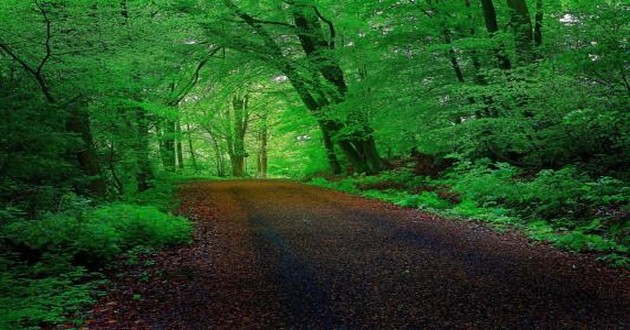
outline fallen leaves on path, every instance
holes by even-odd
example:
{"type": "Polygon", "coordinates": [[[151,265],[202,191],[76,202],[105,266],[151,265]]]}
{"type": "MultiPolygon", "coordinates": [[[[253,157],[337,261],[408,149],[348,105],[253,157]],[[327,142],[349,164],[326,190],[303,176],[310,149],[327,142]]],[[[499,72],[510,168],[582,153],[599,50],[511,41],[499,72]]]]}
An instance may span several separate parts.
{"type": "Polygon", "coordinates": [[[95,306],[86,329],[291,329],[418,328],[451,329],[485,328],[624,329],[629,323],[630,291],[627,271],[604,268],[587,256],[566,254],[544,245],[530,246],[526,239],[514,232],[495,233],[479,223],[447,221],[415,210],[405,210],[389,204],[283,181],[227,181],[193,183],[182,187],[180,212],[196,222],[196,230],[193,245],[167,251],[122,270],[113,283],[110,293],[95,306]]]}

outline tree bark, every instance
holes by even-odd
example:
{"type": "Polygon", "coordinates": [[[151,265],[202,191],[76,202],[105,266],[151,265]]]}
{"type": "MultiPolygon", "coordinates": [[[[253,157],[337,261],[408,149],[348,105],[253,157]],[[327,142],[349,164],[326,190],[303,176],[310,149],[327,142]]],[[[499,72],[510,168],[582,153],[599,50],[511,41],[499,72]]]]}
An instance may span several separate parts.
{"type": "MultiPolygon", "coordinates": [[[[226,176],[225,168],[224,153],[219,143],[217,138],[212,130],[205,126],[205,129],[209,135],[213,150],[214,150],[215,154],[216,165],[217,171],[217,176],[222,177],[226,176]]],[[[228,150],[229,148],[231,146],[228,146],[228,150]]]]}
{"type": "Polygon", "coordinates": [[[332,174],[337,175],[342,174],[342,169],[336,154],[333,140],[331,135],[332,133],[330,127],[332,123],[328,123],[325,119],[319,119],[318,122],[320,129],[322,133],[323,141],[325,147],[327,159],[331,170],[332,174]]]}
{"type": "MultiPolygon", "coordinates": [[[[89,113],[82,106],[79,101],[74,104],[65,104],[62,108],[69,108],[68,117],[66,121],[66,129],[71,133],[77,134],[81,138],[83,145],[76,154],[79,169],[87,176],[90,177],[90,194],[101,197],[106,195],[106,182],[102,175],[98,157],[93,144],[93,138],[90,125],[89,113]]],[[[38,1],[35,4],[42,16],[45,28],[45,35],[44,46],[45,54],[37,65],[31,65],[26,60],[21,57],[8,45],[0,42],[0,49],[19,64],[25,71],[33,77],[39,86],[42,93],[48,103],[57,107],[61,108],[60,104],[54,96],[43,72],[46,65],[53,55],[53,45],[52,22],[49,18],[46,10],[38,1]]]]}
{"type": "MultiPolygon", "coordinates": [[[[335,88],[336,93],[329,95],[330,100],[326,103],[342,103],[345,99],[347,88],[343,72],[337,59],[330,55],[330,50],[334,48],[335,28],[331,21],[324,18],[315,6],[292,3],[294,21],[298,30],[297,34],[303,49],[312,67],[320,72],[323,77],[335,88]],[[319,19],[323,21],[328,25],[330,33],[330,42],[326,41],[319,19]]],[[[362,117],[356,113],[355,116],[350,116],[347,125],[359,126],[357,131],[369,134],[363,136],[355,135],[348,137],[340,137],[338,143],[344,153],[357,171],[372,174],[378,173],[383,167],[384,163],[377,152],[376,145],[372,135],[368,133],[371,129],[366,121],[360,120],[353,120],[352,117],[362,117]]],[[[331,125],[327,123],[328,133],[333,136],[343,128],[345,124],[331,125]],[[331,128],[335,126],[339,129],[331,128]]],[[[338,163],[334,165],[334,151],[327,147],[328,158],[333,172],[339,168],[338,163]]],[[[326,145],[326,132],[322,131],[324,137],[326,145]]],[[[322,107],[316,112],[321,112],[322,107]]],[[[324,91],[320,93],[326,95],[324,91]]]]}
{"type": "Polygon", "coordinates": [[[543,8],[543,0],[536,0],[535,26],[534,27],[534,44],[537,48],[538,47],[542,45],[543,36],[542,32],[543,24],[544,9],[543,8]]]}
{"type": "Polygon", "coordinates": [[[89,189],[92,194],[96,196],[105,196],[106,192],[106,182],[102,176],[98,158],[94,147],[89,115],[85,109],[79,105],[69,105],[70,111],[66,124],[67,130],[78,135],[83,143],[80,149],[76,154],[79,167],[84,174],[88,176],[89,184],[89,189]]]}
{"type": "Polygon", "coordinates": [[[245,135],[246,135],[249,117],[247,110],[248,97],[237,95],[232,98],[233,132],[233,146],[232,151],[230,154],[232,165],[232,176],[239,177],[244,176],[244,162],[247,155],[245,148],[245,135]]]}
{"type": "Polygon", "coordinates": [[[135,145],[136,162],[137,170],[136,174],[137,188],[138,192],[142,192],[148,190],[152,185],[151,181],[154,179],[154,176],[149,156],[149,142],[148,121],[146,117],[146,113],[144,109],[138,106],[135,110],[136,119],[137,137],[135,145]]]}
{"type": "Polygon", "coordinates": [[[162,128],[162,132],[160,144],[160,154],[164,170],[168,172],[174,172],[176,164],[175,147],[175,141],[174,137],[175,133],[175,125],[174,121],[170,120],[164,120],[165,123],[162,128]]]}
{"type": "MultiPolygon", "coordinates": [[[[493,38],[499,30],[497,20],[496,11],[494,5],[491,0],[480,0],[482,5],[483,14],[486,28],[491,38],[493,38]]],[[[497,48],[495,48],[495,56],[497,59],[497,67],[504,70],[509,70],[511,67],[511,62],[507,56],[503,45],[499,44],[497,48]]]]}
{"type": "Polygon", "coordinates": [[[176,136],[175,140],[176,142],[175,147],[176,154],[177,170],[181,172],[184,170],[183,150],[182,145],[182,138],[181,123],[179,119],[179,117],[175,122],[175,130],[176,136]]]}
{"type": "Polygon", "coordinates": [[[510,18],[511,25],[514,32],[514,36],[516,45],[517,57],[519,64],[525,64],[530,63],[533,59],[533,42],[532,25],[527,5],[525,0],[506,0],[511,11],[510,18]]]}
{"type": "Polygon", "coordinates": [[[198,172],[198,167],[192,139],[190,126],[191,125],[187,124],[186,125],[187,132],[186,132],[191,162],[193,167],[193,172],[196,173],[198,172]]]}
{"type": "MultiPolygon", "coordinates": [[[[457,57],[455,50],[451,47],[448,52],[449,60],[453,69],[458,82],[461,83],[465,83],[465,81],[462,70],[457,57]]],[[[443,36],[444,40],[447,44],[451,44],[452,42],[451,32],[447,28],[443,28],[443,36]]]]}
{"type": "Polygon", "coordinates": [[[261,122],[259,134],[259,147],[257,161],[257,169],[258,177],[263,178],[267,178],[268,160],[268,151],[269,133],[269,129],[267,123],[267,114],[264,114],[261,118],[261,122]]]}

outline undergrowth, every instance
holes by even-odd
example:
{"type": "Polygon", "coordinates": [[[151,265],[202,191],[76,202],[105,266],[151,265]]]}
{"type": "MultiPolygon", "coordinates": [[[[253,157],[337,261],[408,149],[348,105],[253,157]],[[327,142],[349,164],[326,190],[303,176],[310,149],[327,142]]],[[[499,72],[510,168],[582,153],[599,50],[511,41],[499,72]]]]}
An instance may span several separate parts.
{"type": "Polygon", "coordinates": [[[81,324],[80,312],[83,307],[93,303],[99,294],[99,289],[105,282],[102,270],[113,267],[125,258],[132,261],[139,251],[153,251],[175,245],[185,244],[191,241],[192,225],[188,220],[166,213],[171,207],[172,185],[163,183],[148,191],[127,200],[95,206],[89,200],[70,193],[61,199],[56,210],[45,212],[37,219],[25,219],[20,217],[18,212],[12,212],[13,216],[3,216],[0,223],[0,247],[4,253],[0,255],[0,329],[37,329],[43,326],[72,323],[81,324]],[[76,320],[68,318],[73,314],[76,320]]]}
{"type": "Polygon", "coordinates": [[[376,176],[361,175],[330,181],[323,178],[313,178],[308,182],[318,186],[343,191],[390,202],[405,207],[422,209],[451,218],[480,220],[488,223],[497,230],[516,228],[522,231],[532,240],[548,242],[564,250],[599,253],[600,259],[620,267],[629,267],[630,225],[628,221],[630,194],[630,187],[623,181],[609,177],[591,178],[572,167],[555,170],[544,170],[534,174],[526,175],[517,168],[507,164],[482,161],[477,163],[461,162],[452,168],[438,179],[414,176],[409,169],[404,168],[386,172],[376,176]]]}

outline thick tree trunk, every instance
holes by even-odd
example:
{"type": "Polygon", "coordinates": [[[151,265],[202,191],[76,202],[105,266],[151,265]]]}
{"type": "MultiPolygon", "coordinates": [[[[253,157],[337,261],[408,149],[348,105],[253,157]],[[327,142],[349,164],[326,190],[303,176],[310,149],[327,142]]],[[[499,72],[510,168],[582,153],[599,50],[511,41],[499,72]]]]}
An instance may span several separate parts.
{"type": "MultiPolygon", "coordinates": [[[[267,50],[272,57],[274,65],[284,72],[303,102],[311,112],[321,116],[322,109],[328,105],[343,102],[347,88],[344,78],[344,74],[337,60],[332,54],[331,50],[335,48],[336,31],[332,22],[321,15],[315,6],[289,1],[295,24],[297,27],[296,32],[309,63],[300,67],[308,72],[304,74],[298,70],[292,59],[285,56],[274,38],[255,18],[243,11],[230,0],[223,0],[224,4],[232,10],[262,38],[267,50]],[[327,88],[311,78],[321,76],[335,88],[327,88]],[[320,20],[326,24],[330,33],[329,41],[324,37],[320,20]]],[[[377,155],[376,149],[364,148],[355,149],[351,143],[338,142],[339,146],[345,154],[354,154],[368,151],[377,155]]],[[[332,138],[343,127],[343,123],[320,125],[330,127],[327,134],[332,138]]],[[[376,157],[382,161],[370,165],[366,164],[358,164],[360,168],[374,168],[369,172],[378,172],[383,166],[382,158],[376,157]]],[[[367,155],[358,155],[352,158],[357,162],[374,158],[367,155]]],[[[328,157],[330,165],[334,172],[339,167],[335,163],[333,157],[328,157]]],[[[327,148],[328,155],[334,155],[334,150],[327,148]]],[[[363,138],[373,140],[372,136],[363,138]]]]}
{"type": "Polygon", "coordinates": [[[175,123],[171,120],[166,120],[162,128],[162,136],[160,144],[160,154],[164,170],[168,172],[174,172],[176,164],[175,145],[175,123]]]}
{"type": "Polygon", "coordinates": [[[353,167],[354,172],[359,173],[372,174],[376,174],[382,170],[385,164],[384,160],[380,157],[376,148],[376,144],[374,138],[370,135],[365,136],[346,138],[338,142],[341,147],[344,154],[353,167]]]}
{"type": "MultiPolygon", "coordinates": [[[[322,16],[315,7],[298,4],[293,4],[293,15],[295,23],[298,28],[298,37],[312,68],[319,71],[324,78],[335,88],[336,93],[329,94],[330,101],[326,103],[340,103],[344,101],[348,89],[345,81],[343,72],[337,59],[330,55],[330,50],[335,48],[335,29],[333,23],[322,16]],[[330,34],[330,42],[325,39],[320,20],[327,24],[330,34]]],[[[343,152],[356,170],[371,174],[378,173],[383,167],[383,161],[378,154],[375,142],[371,134],[347,140],[340,140],[338,143],[343,152]]],[[[344,125],[335,125],[325,124],[326,129],[322,131],[330,165],[333,172],[342,172],[335,156],[334,151],[330,146],[330,139],[325,136],[337,134],[344,125]]],[[[364,133],[372,132],[367,123],[361,123],[364,133]]],[[[321,112],[322,105],[316,112],[321,112]]],[[[321,95],[327,95],[322,90],[321,95]]]]}
{"type": "Polygon", "coordinates": [[[247,105],[248,101],[248,97],[234,96],[232,100],[233,118],[233,147],[230,155],[232,163],[232,176],[239,177],[244,176],[244,159],[247,155],[245,148],[245,139],[248,123],[247,105]]]}
{"type": "Polygon", "coordinates": [[[334,143],[332,139],[332,132],[333,128],[329,127],[334,123],[321,119],[317,122],[319,123],[320,131],[322,132],[323,142],[325,147],[327,158],[332,174],[337,175],[342,174],[342,169],[337,157],[335,150],[334,143]]]}
{"type": "Polygon", "coordinates": [[[244,158],[243,156],[233,155],[231,159],[232,171],[232,176],[237,177],[243,177],[244,175],[244,158]]]}
{"type": "Polygon", "coordinates": [[[96,196],[105,196],[106,192],[106,182],[102,176],[98,158],[93,143],[93,138],[90,125],[89,115],[86,110],[78,106],[70,106],[70,112],[66,124],[68,131],[76,134],[81,138],[82,144],[81,148],[77,152],[77,159],[79,167],[84,174],[89,177],[89,187],[90,193],[96,196]]]}
{"type": "Polygon", "coordinates": [[[514,36],[516,45],[517,57],[519,64],[525,64],[530,63],[533,59],[533,40],[532,25],[527,5],[525,0],[506,0],[511,10],[510,21],[514,32],[514,36]]]}
{"type": "MultiPolygon", "coordinates": [[[[90,177],[90,194],[97,196],[105,196],[107,185],[102,175],[97,154],[93,144],[93,138],[91,130],[89,113],[79,104],[70,104],[64,106],[70,108],[66,122],[66,127],[69,132],[77,134],[81,139],[83,143],[82,149],[76,153],[79,168],[84,174],[90,177]]],[[[37,67],[31,66],[23,59],[19,57],[8,45],[0,44],[0,49],[13,59],[29,74],[33,77],[39,86],[47,102],[52,105],[59,106],[59,104],[53,95],[50,87],[47,83],[42,71],[44,65],[48,62],[52,55],[51,49],[49,43],[53,36],[51,32],[51,22],[46,15],[44,11],[41,11],[46,27],[46,53],[37,67]]],[[[38,5],[38,8],[43,8],[38,5]]]]}

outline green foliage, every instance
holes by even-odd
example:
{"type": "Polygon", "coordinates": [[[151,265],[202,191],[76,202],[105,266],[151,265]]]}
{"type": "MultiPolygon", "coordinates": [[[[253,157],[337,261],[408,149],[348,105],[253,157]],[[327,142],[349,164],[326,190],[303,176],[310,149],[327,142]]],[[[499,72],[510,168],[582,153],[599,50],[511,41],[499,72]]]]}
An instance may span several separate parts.
{"type": "Polygon", "coordinates": [[[125,250],[138,246],[144,246],[152,248],[161,248],[174,245],[189,243],[192,230],[192,226],[188,220],[163,213],[151,206],[138,206],[123,204],[116,204],[98,208],[92,215],[94,223],[107,225],[114,229],[120,236],[120,244],[125,250]]]}
{"type": "Polygon", "coordinates": [[[505,163],[497,163],[495,167],[491,167],[486,159],[474,164],[468,161],[461,162],[447,175],[449,183],[453,184],[453,189],[462,194],[465,198],[476,201],[480,206],[493,206],[521,195],[516,186],[510,183],[513,177],[518,173],[518,169],[505,163]]]}
{"type": "Polygon", "coordinates": [[[559,248],[574,251],[595,251],[601,253],[609,253],[608,261],[621,266],[627,263],[629,225],[627,221],[628,203],[628,187],[621,180],[605,177],[594,180],[583,174],[573,167],[568,167],[558,170],[544,170],[534,175],[525,175],[517,167],[504,163],[493,163],[487,160],[476,162],[462,161],[455,166],[442,178],[435,180],[415,177],[407,170],[389,171],[377,176],[357,176],[331,181],[321,178],[313,178],[310,183],[319,186],[343,191],[390,202],[405,207],[424,209],[447,216],[479,220],[490,223],[497,231],[512,227],[521,228],[533,240],[550,242],[559,248]],[[462,200],[454,203],[441,197],[438,191],[450,186],[461,195],[462,200]]]}
{"type": "Polygon", "coordinates": [[[336,189],[351,193],[356,193],[366,197],[385,200],[404,207],[438,210],[446,209],[452,206],[450,202],[440,197],[434,191],[422,191],[418,193],[409,192],[418,186],[426,183],[424,178],[416,177],[409,170],[387,171],[375,176],[368,176],[362,175],[344,178],[338,181],[328,181],[323,178],[312,178],[309,183],[317,186],[336,189]]]}
{"type": "Polygon", "coordinates": [[[529,223],[526,227],[526,232],[531,239],[543,241],[547,241],[562,249],[573,251],[587,251],[608,252],[610,254],[601,258],[601,260],[612,260],[616,266],[623,266],[628,260],[628,246],[624,244],[619,244],[610,239],[605,238],[600,235],[590,234],[588,232],[599,225],[599,221],[595,221],[587,226],[582,227],[576,230],[568,231],[564,230],[560,231],[552,226],[549,222],[540,220],[529,223]]]}
{"type": "Polygon", "coordinates": [[[481,207],[490,207],[501,206],[510,209],[510,213],[526,219],[535,219],[540,218],[552,221],[556,227],[575,227],[600,216],[608,227],[618,231],[628,230],[624,217],[628,209],[628,192],[630,188],[621,180],[605,177],[594,180],[583,174],[573,167],[566,167],[559,170],[543,170],[530,180],[519,176],[520,172],[516,167],[503,163],[491,164],[484,162],[474,164],[463,162],[452,170],[446,181],[453,184],[454,189],[481,207]]]}
{"type": "Polygon", "coordinates": [[[441,210],[449,208],[452,206],[450,203],[438,197],[436,193],[424,191],[419,194],[413,195],[406,195],[400,200],[394,203],[404,207],[411,207],[425,209],[434,209],[441,210]]]}
{"type": "Polygon", "coordinates": [[[83,307],[95,302],[94,290],[104,282],[98,274],[88,273],[84,268],[65,265],[65,271],[51,273],[50,270],[61,266],[57,264],[49,264],[50,262],[59,263],[60,259],[44,261],[35,267],[28,267],[15,261],[9,256],[0,256],[0,329],[38,329],[42,325],[52,325],[70,321],[66,315],[78,312],[83,307]],[[40,272],[41,269],[46,269],[45,273],[40,272]]]}
{"type": "Polygon", "coordinates": [[[97,287],[104,283],[101,274],[87,271],[115,265],[114,261],[120,257],[128,263],[137,262],[158,249],[190,242],[192,226],[188,220],[165,213],[152,204],[165,208],[172,206],[171,197],[173,184],[169,182],[155,184],[156,188],[137,197],[137,201],[146,205],[114,203],[93,207],[90,200],[68,192],[57,200],[55,212],[46,212],[37,220],[25,220],[19,210],[8,208],[3,212],[6,216],[0,226],[0,247],[13,253],[0,256],[0,329],[27,329],[71,322],[81,324],[80,320],[69,320],[69,314],[81,319],[81,309],[94,302],[97,287]]]}
{"type": "Polygon", "coordinates": [[[156,249],[189,242],[192,226],[187,220],[163,213],[151,206],[142,206],[123,204],[111,204],[81,214],[77,216],[70,213],[58,214],[47,214],[43,219],[34,221],[17,221],[9,224],[2,230],[13,246],[22,246],[41,255],[47,253],[69,255],[81,262],[101,264],[113,259],[121,252],[140,246],[156,249]]]}

